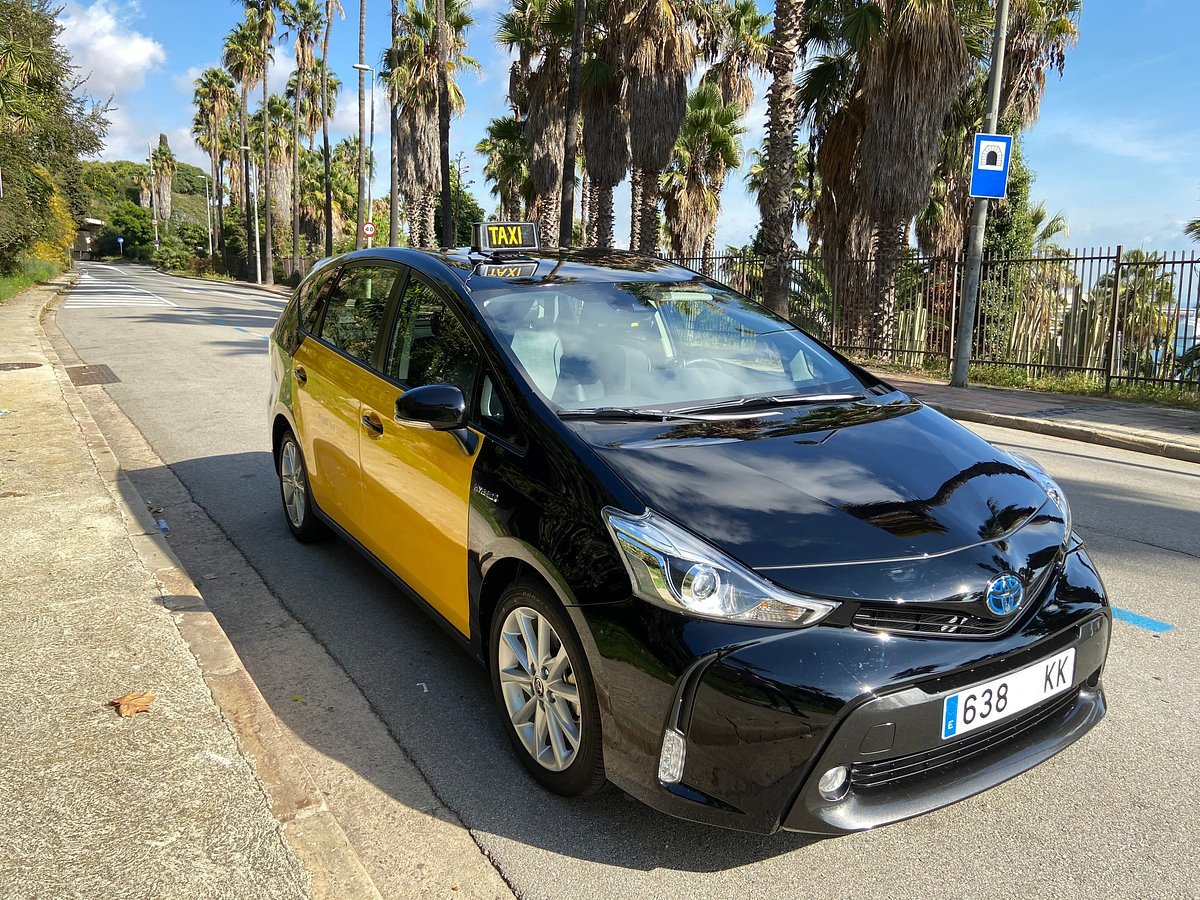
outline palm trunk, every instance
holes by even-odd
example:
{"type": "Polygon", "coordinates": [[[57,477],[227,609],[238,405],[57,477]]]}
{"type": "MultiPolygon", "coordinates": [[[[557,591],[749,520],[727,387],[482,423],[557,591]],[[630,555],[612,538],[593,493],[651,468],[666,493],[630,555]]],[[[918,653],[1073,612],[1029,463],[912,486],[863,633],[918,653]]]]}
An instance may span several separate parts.
{"type": "MultiPolygon", "coordinates": [[[[262,85],[264,156],[263,165],[264,177],[265,227],[265,246],[263,250],[263,284],[273,285],[273,209],[271,185],[271,157],[270,124],[268,113],[268,83],[265,70],[262,85]]],[[[264,41],[263,50],[264,67],[267,59],[268,47],[264,41]]]]}
{"type": "Polygon", "coordinates": [[[658,249],[658,209],[660,194],[658,173],[642,170],[639,217],[639,237],[636,250],[643,255],[655,255],[658,249]]]}
{"type": "Polygon", "coordinates": [[[221,257],[224,274],[228,274],[229,265],[224,226],[224,161],[218,153],[216,157],[216,176],[214,182],[216,193],[217,206],[216,213],[218,236],[218,245],[221,257]]]}
{"type": "Polygon", "coordinates": [[[580,204],[580,229],[581,235],[580,246],[587,247],[591,245],[590,234],[592,224],[590,216],[592,204],[594,187],[590,178],[586,173],[586,167],[584,170],[580,204]]]}
{"type": "Polygon", "coordinates": [[[240,130],[243,164],[243,190],[246,231],[246,266],[245,279],[250,280],[255,269],[254,244],[254,222],[251,208],[250,187],[251,183],[250,174],[250,164],[248,144],[248,90],[243,83],[241,112],[240,116],[240,130]]]}
{"type": "Polygon", "coordinates": [[[292,149],[293,165],[292,206],[292,267],[293,275],[298,283],[300,276],[300,140],[299,124],[300,120],[300,102],[303,91],[303,75],[298,71],[294,102],[293,145],[292,149]]]}
{"type": "Polygon", "coordinates": [[[437,19],[438,73],[438,104],[439,163],[442,212],[442,244],[450,248],[455,242],[450,175],[450,162],[449,141],[451,113],[448,80],[447,64],[450,38],[447,25],[445,0],[438,0],[436,7],[437,19]]]}
{"type": "Polygon", "coordinates": [[[328,59],[330,36],[334,12],[332,0],[326,0],[326,22],[322,45],[321,101],[323,148],[324,202],[325,234],[325,257],[333,256],[333,217],[331,161],[328,104],[328,59]]]}
{"type": "Polygon", "coordinates": [[[640,211],[642,187],[642,173],[639,168],[633,167],[631,173],[631,204],[629,249],[633,250],[638,247],[640,236],[640,211]]]}
{"type": "Polygon", "coordinates": [[[769,66],[772,76],[768,97],[765,175],[763,188],[759,197],[764,255],[763,276],[763,301],[768,308],[780,315],[788,315],[789,295],[790,254],[793,248],[793,208],[791,190],[794,179],[796,130],[796,95],[795,72],[803,5],[802,0],[777,0],[774,31],[769,66]]]}
{"type": "Polygon", "coordinates": [[[905,224],[880,225],[876,236],[874,302],[867,328],[867,342],[870,355],[875,356],[894,346],[893,334],[896,316],[896,277],[903,262],[907,240],[905,224]]]}
{"type": "Polygon", "coordinates": [[[607,250],[611,249],[614,241],[613,228],[614,215],[613,210],[613,185],[594,185],[595,197],[594,203],[595,211],[595,221],[593,229],[594,245],[599,249],[607,250]]]}
{"type": "MultiPolygon", "coordinates": [[[[389,202],[389,246],[398,246],[400,230],[399,173],[399,126],[397,106],[393,103],[390,107],[390,179],[389,202]]],[[[391,32],[393,47],[399,35],[399,12],[397,0],[391,0],[391,32]]]]}
{"type": "MultiPolygon", "coordinates": [[[[365,86],[366,71],[358,69],[358,100],[359,138],[357,162],[358,181],[355,249],[362,249],[365,245],[362,227],[368,216],[366,196],[367,188],[366,154],[367,132],[367,116],[365,86]]],[[[358,61],[360,65],[365,65],[365,37],[367,0],[360,0],[359,54],[358,61]]]]}

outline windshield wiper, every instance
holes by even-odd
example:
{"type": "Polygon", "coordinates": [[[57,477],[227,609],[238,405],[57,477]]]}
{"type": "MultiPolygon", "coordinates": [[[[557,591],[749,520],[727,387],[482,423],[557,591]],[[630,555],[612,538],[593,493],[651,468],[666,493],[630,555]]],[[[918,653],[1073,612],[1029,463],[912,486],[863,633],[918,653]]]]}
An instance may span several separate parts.
{"type": "Polygon", "coordinates": [[[864,399],[864,394],[848,393],[829,393],[825,394],[790,395],[780,396],[752,396],[724,402],[680,409],[675,412],[689,414],[736,410],[742,410],[783,406],[850,402],[864,399]]]}
{"type": "Polygon", "coordinates": [[[569,409],[559,410],[558,415],[560,419],[579,418],[625,420],[645,420],[662,421],[667,419],[688,418],[693,417],[666,410],[645,409],[616,407],[599,407],[597,408],[569,409]]]}

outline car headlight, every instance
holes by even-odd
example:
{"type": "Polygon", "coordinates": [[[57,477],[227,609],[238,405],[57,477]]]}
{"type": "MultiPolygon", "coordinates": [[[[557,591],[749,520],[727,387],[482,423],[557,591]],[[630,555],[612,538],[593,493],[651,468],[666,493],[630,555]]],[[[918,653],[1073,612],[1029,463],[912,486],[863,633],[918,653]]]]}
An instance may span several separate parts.
{"type": "Polygon", "coordinates": [[[1064,545],[1069,544],[1072,532],[1072,516],[1069,504],[1063,490],[1041,465],[1034,460],[1022,454],[1012,451],[1008,451],[1009,455],[1043,488],[1047,495],[1059,510],[1062,515],[1065,526],[1064,545]]]}
{"type": "Polygon", "coordinates": [[[796,595],[768,582],[685,530],[649,510],[638,517],[608,507],[604,511],[606,523],[623,560],[637,595],[655,604],[705,618],[757,624],[807,626],[819,621],[838,606],[836,602],[796,595]]]}

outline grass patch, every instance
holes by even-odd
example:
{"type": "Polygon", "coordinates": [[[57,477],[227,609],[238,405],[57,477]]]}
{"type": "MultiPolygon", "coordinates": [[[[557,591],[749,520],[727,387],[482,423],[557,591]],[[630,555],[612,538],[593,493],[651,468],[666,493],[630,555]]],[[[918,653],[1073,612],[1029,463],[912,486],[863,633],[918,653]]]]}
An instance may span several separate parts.
{"type": "Polygon", "coordinates": [[[63,270],[63,266],[59,264],[37,260],[31,260],[20,263],[13,273],[6,275],[0,275],[0,303],[28,288],[47,281],[59,275],[63,270]]]}

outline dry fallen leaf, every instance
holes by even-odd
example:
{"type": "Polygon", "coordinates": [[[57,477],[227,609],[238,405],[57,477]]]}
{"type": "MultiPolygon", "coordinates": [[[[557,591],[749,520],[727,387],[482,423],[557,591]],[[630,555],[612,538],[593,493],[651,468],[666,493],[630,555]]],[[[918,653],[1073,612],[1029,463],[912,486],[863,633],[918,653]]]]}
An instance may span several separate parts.
{"type": "Polygon", "coordinates": [[[110,701],[109,705],[116,707],[119,717],[132,717],[141,712],[149,712],[150,703],[156,698],[152,694],[142,691],[131,691],[123,696],[110,701]]]}

